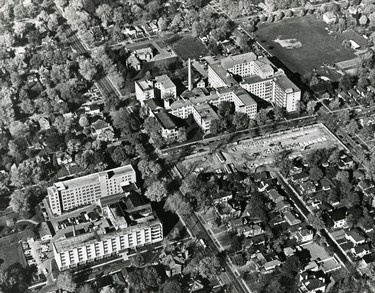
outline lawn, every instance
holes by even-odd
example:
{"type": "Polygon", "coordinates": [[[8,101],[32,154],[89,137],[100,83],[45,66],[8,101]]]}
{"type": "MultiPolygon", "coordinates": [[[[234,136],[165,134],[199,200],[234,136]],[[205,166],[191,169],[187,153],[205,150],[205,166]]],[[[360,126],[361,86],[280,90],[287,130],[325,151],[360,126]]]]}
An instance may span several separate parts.
{"type": "Polygon", "coordinates": [[[328,26],[322,21],[315,18],[315,16],[305,16],[285,19],[275,23],[265,23],[261,24],[255,34],[258,41],[292,71],[300,73],[302,75],[313,70],[315,68],[319,68],[323,63],[330,64],[354,58],[356,57],[355,50],[349,48],[345,48],[341,45],[344,39],[353,39],[362,46],[367,42],[364,38],[352,31],[348,31],[343,33],[330,33],[325,28],[328,26]]]}
{"type": "Polygon", "coordinates": [[[13,243],[8,245],[4,245],[0,247],[0,263],[1,263],[0,267],[1,269],[5,269],[9,267],[11,265],[17,262],[22,263],[20,264],[24,266],[26,265],[24,256],[23,254],[21,245],[18,243],[13,243]]]}
{"type": "Polygon", "coordinates": [[[194,38],[190,36],[181,39],[176,42],[173,47],[177,55],[179,55],[183,60],[187,60],[189,58],[193,59],[198,58],[201,56],[206,56],[210,53],[207,49],[198,38],[194,38]]]}

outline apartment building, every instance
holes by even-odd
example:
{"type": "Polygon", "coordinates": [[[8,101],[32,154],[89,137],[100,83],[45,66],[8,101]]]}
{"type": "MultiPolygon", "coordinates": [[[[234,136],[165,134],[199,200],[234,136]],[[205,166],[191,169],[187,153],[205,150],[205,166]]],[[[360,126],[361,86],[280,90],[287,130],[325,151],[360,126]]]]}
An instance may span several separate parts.
{"type": "Polygon", "coordinates": [[[72,179],[54,183],[53,186],[47,188],[49,204],[53,214],[58,215],[77,207],[95,203],[99,198],[115,194],[122,193],[123,187],[132,183],[136,182],[136,175],[135,171],[131,165],[127,165],[121,167],[72,179]]]}

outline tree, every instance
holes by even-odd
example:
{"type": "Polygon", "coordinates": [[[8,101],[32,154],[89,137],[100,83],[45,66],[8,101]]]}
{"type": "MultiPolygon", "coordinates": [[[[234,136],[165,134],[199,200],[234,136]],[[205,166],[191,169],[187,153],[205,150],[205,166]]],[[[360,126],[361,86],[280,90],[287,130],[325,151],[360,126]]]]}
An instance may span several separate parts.
{"type": "Polygon", "coordinates": [[[211,256],[207,256],[200,260],[196,268],[198,272],[203,278],[206,278],[210,279],[217,275],[219,273],[220,269],[220,263],[217,257],[211,256]]]}
{"type": "Polygon", "coordinates": [[[316,182],[323,178],[323,173],[319,167],[318,166],[314,166],[310,169],[309,173],[311,181],[312,180],[316,182]]]}
{"type": "Polygon", "coordinates": [[[266,124],[266,123],[268,119],[268,114],[269,114],[268,110],[264,109],[260,109],[256,116],[255,121],[256,119],[257,124],[261,126],[266,124]]]}
{"type": "Polygon", "coordinates": [[[310,115],[314,114],[316,109],[317,103],[316,101],[309,101],[307,104],[306,108],[306,112],[310,115]]]}
{"type": "Polygon", "coordinates": [[[32,275],[37,271],[35,265],[28,268],[24,268],[20,263],[16,262],[8,267],[8,268],[4,270],[0,270],[0,288],[3,292],[7,293],[16,292],[27,292],[32,280],[32,275]]]}
{"type": "Polygon", "coordinates": [[[127,155],[125,151],[122,146],[117,146],[113,151],[111,154],[111,157],[114,162],[118,164],[120,164],[126,160],[127,159],[127,155]]]}
{"type": "Polygon", "coordinates": [[[25,124],[19,121],[12,121],[10,124],[9,129],[10,134],[11,132],[12,137],[16,138],[23,137],[28,133],[29,129],[25,124]]]}
{"type": "Polygon", "coordinates": [[[35,206],[41,202],[46,195],[46,191],[45,191],[43,186],[30,186],[32,187],[27,187],[23,189],[19,189],[14,191],[11,196],[11,200],[9,204],[12,209],[16,212],[28,212],[32,210],[35,206]]]}
{"type": "Polygon", "coordinates": [[[158,177],[158,176],[162,170],[160,164],[152,160],[146,160],[142,159],[144,160],[140,160],[138,164],[138,168],[140,171],[142,175],[142,178],[146,180],[148,178],[152,179],[151,180],[151,181],[158,177]]]}
{"type": "Polygon", "coordinates": [[[107,27],[108,23],[113,17],[113,11],[111,7],[107,4],[103,4],[99,6],[98,7],[95,12],[102,21],[103,27],[107,27]]]}
{"type": "Polygon", "coordinates": [[[91,285],[89,284],[85,284],[81,286],[78,289],[78,293],[92,293],[93,291],[93,289],[91,285]]]}
{"type": "Polygon", "coordinates": [[[75,290],[77,286],[78,285],[74,282],[72,274],[68,271],[63,271],[65,272],[60,272],[57,278],[56,284],[59,289],[65,290],[69,292],[75,292],[75,290]]]}
{"type": "Polygon", "coordinates": [[[78,61],[79,65],[79,71],[80,73],[86,80],[91,81],[92,81],[94,77],[97,73],[96,65],[94,63],[92,59],[89,59],[87,58],[82,60],[82,59],[78,61]]]}
{"type": "Polygon", "coordinates": [[[216,135],[222,132],[223,130],[222,124],[220,120],[218,119],[214,119],[216,120],[212,120],[210,126],[210,132],[214,135],[216,135]]]}
{"type": "Polygon", "coordinates": [[[236,129],[236,130],[240,130],[247,129],[249,126],[250,119],[247,114],[241,112],[237,112],[234,114],[233,121],[234,122],[232,122],[236,129]]]}
{"type": "Polygon", "coordinates": [[[348,183],[349,181],[349,173],[346,171],[339,171],[336,176],[336,179],[343,183],[348,183]]]}
{"type": "Polygon", "coordinates": [[[171,195],[170,195],[167,200],[167,204],[171,209],[174,212],[184,216],[187,216],[191,214],[192,210],[191,204],[184,199],[180,193],[175,193],[171,195]]]}
{"type": "Polygon", "coordinates": [[[22,188],[26,186],[34,184],[40,182],[43,176],[43,174],[44,170],[37,164],[35,160],[31,159],[28,159],[19,164],[17,168],[17,169],[11,171],[11,179],[12,185],[18,188],[22,188]]]}
{"type": "Polygon", "coordinates": [[[148,198],[152,201],[160,202],[161,201],[167,196],[167,190],[166,183],[163,181],[155,181],[146,189],[145,196],[148,198]]]}
{"type": "Polygon", "coordinates": [[[120,108],[119,110],[115,111],[113,111],[110,113],[114,127],[120,130],[121,130],[122,134],[127,134],[135,132],[139,130],[139,125],[138,123],[132,115],[128,112],[126,108],[120,108]]]}
{"type": "Polygon", "coordinates": [[[319,231],[325,227],[325,225],[321,218],[321,213],[319,212],[315,212],[317,213],[312,213],[308,215],[308,222],[315,230],[319,231]]]}
{"type": "Polygon", "coordinates": [[[180,282],[175,277],[171,277],[173,278],[170,278],[163,284],[161,293],[169,293],[173,292],[174,293],[181,293],[185,292],[180,282]]]}
{"type": "Polygon", "coordinates": [[[79,121],[79,125],[84,128],[88,126],[89,126],[89,121],[86,115],[82,114],[84,115],[81,115],[79,121]]]}

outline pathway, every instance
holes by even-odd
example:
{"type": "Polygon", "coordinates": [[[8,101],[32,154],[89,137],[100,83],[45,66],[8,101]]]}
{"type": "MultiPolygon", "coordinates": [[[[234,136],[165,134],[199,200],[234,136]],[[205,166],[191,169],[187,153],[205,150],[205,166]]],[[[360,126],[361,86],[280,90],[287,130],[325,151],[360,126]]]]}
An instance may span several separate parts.
{"type": "Polygon", "coordinates": [[[30,219],[22,219],[20,220],[19,220],[15,223],[19,224],[18,223],[26,222],[36,225],[40,224],[40,223],[34,220],[30,219]]]}

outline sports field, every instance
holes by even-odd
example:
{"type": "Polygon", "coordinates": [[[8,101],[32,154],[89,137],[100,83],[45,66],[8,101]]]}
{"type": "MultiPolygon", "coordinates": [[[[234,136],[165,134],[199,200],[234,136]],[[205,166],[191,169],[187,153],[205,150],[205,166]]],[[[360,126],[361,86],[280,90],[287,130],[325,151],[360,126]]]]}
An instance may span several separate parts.
{"type": "Polygon", "coordinates": [[[341,34],[333,32],[331,33],[326,29],[327,25],[322,20],[318,20],[315,16],[307,16],[303,17],[288,18],[274,23],[263,23],[259,25],[259,29],[255,33],[256,39],[273,55],[286,65],[291,71],[300,73],[302,75],[313,70],[315,68],[319,68],[323,63],[330,64],[350,59],[356,57],[354,49],[348,48],[344,48],[342,45],[343,40],[348,40],[352,39],[361,45],[365,44],[366,40],[352,31],[348,31],[341,34]]]}
{"type": "Polygon", "coordinates": [[[210,53],[198,38],[189,37],[185,37],[176,42],[176,43],[174,47],[176,54],[180,56],[183,60],[187,60],[189,58],[193,59],[198,58],[201,56],[206,56],[210,53]]]}

